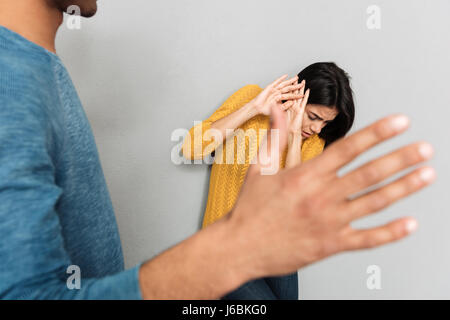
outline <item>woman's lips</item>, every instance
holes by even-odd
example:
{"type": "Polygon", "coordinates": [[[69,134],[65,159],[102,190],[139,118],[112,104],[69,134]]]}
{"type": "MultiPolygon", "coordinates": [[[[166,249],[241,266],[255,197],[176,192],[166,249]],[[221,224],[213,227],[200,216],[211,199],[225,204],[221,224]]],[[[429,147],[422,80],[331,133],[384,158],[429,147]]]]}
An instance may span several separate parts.
{"type": "Polygon", "coordinates": [[[302,131],[302,135],[305,137],[308,137],[312,135],[310,134],[309,134],[304,131],[302,131]]]}

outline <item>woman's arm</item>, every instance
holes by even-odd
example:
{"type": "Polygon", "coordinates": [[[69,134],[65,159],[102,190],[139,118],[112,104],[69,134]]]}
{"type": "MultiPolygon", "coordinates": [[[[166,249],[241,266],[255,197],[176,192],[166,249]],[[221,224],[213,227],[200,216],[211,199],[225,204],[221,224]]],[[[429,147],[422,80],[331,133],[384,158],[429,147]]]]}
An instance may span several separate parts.
{"type": "Polygon", "coordinates": [[[302,137],[300,132],[300,134],[296,133],[290,133],[289,135],[288,148],[288,152],[286,157],[285,168],[291,168],[301,163],[301,153],[302,137]]]}
{"type": "Polygon", "coordinates": [[[293,81],[297,81],[297,77],[282,82],[287,76],[283,76],[266,87],[263,91],[256,85],[249,85],[242,88],[234,94],[208,119],[190,129],[189,133],[184,140],[182,150],[185,157],[189,159],[203,159],[206,155],[211,153],[227,138],[239,127],[244,123],[255,116],[261,114],[269,115],[270,107],[273,103],[277,103],[281,105],[281,100],[288,100],[285,104],[291,103],[291,100],[298,99],[300,95],[290,93],[300,87],[300,85],[292,85],[293,81]]]}
{"type": "Polygon", "coordinates": [[[211,141],[210,133],[211,133],[212,124],[221,119],[229,116],[246,105],[256,96],[262,91],[257,85],[246,85],[238,90],[232,95],[207,119],[191,128],[185,138],[182,146],[183,156],[188,159],[202,159],[207,155],[213,152],[222,141],[223,143],[223,138],[211,141]]]}
{"type": "MultiPolygon", "coordinates": [[[[220,134],[221,140],[216,141],[214,149],[230,136],[233,134],[234,130],[250,119],[259,114],[260,114],[255,105],[254,100],[252,100],[240,108],[229,115],[225,117],[213,122],[210,126],[211,129],[217,130],[220,134]]],[[[209,135],[206,131],[204,138],[211,141],[210,133],[209,135]]]]}

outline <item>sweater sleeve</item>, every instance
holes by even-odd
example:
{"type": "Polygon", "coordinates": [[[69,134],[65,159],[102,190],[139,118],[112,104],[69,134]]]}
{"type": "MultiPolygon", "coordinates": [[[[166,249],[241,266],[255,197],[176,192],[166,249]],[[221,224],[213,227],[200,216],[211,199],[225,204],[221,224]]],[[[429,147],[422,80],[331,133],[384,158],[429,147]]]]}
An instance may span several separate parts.
{"type": "Polygon", "coordinates": [[[21,95],[11,95],[0,82],[0,238],[0,299],[141,299],[138,277],[139,265],[125,271],[99,278],[81,278],[81,288],[71,290],[67,284],[70,276],[66,270],[72,263],[64,245],[64,241],[56,205],[63,191],[55,182],[55,170],[54,163],[49,151],[50,125],[43,106],[38,97],[23,91],[21,95]]]}
{"type": "Polygon", "coordinates": [[[221,143],[215,143],[214,135],[210,138],[204,136],[205,132],[211,128],[211,124],[216,121],[229,115],[237,110],[256,97],[262,90],[258,85],[246,85],[234,93],[207,119],[195,125],[190,129],[183,142],[183,155],[189,159],[202,159],[213,152],[221,143]]]}
{"type": "Polygon", "coordinates": [[[315,135],[305,141],[304,145],[302,147],[302,161],[305,162],[314,158],[321,154],[324,150],[325,140],[321,138],[316,134],[315,135]]]}

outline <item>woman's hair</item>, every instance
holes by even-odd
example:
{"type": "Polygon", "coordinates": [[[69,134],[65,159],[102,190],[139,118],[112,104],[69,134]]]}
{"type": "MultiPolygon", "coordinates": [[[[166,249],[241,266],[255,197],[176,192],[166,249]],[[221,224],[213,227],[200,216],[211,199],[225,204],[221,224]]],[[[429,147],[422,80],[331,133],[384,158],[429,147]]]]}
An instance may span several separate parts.
{"type": "Polygon", "coordinates": [[[305,79],[306,83],[305,90],[310,89],[310,95],[308,100],[308,104],[314,104],[327,106],[331,108],[336,107],[339,112],[335,119],[326,125],[318,135],[326,141],[325,147],[342,137],[350,130],[353,124],[355,111],[352,90],[349,81],[350,77],[345,71],[332,62],[320,62],[312,64],[301,71],[298,75],[299,78],[298,83],[305,79]]]}

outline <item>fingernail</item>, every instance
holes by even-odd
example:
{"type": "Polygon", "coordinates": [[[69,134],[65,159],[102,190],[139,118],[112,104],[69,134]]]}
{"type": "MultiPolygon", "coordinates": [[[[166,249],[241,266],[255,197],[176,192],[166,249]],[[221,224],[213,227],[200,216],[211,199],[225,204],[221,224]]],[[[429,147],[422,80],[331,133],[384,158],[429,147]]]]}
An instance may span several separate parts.
{"type": "Polygon", "coordinates": [[[434,179],[435,175],[433,168],[427,167],[420,171],[420,177],[424,182],[428,182],[434,179]]]}
{"type": "Polygon", "coordinates": [[[419,147],[419,152],[423,157],[427,159],[431,157],[433,153],[433,147],[428,143],[421,143],[419,147]]]}
{"type": "Polygon", "coordinates": [[[416,220],[410,220],[406,223],[405,227],[408,233],[411,233],[418,229],[418,224],[416,220]]]}
{"type": "Polygon", "coordinates": [[[409,118],[404,115],[399,115],[394,117],[393,117],[390,122],[390,125],[393,129],[397,130],[401,130],[408,126],[409,122],[409,118]]]}

